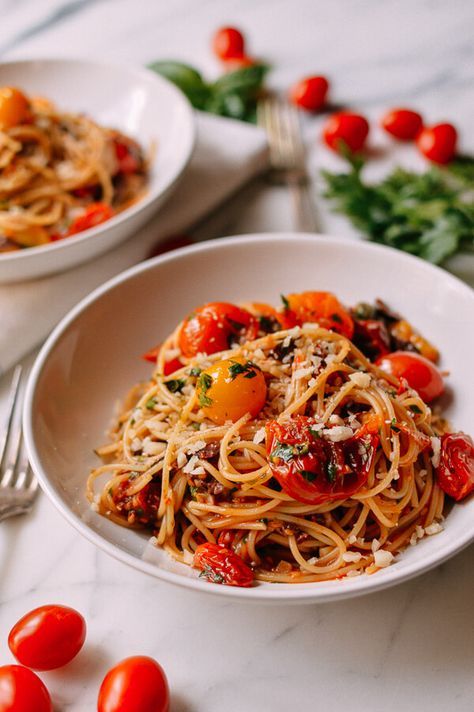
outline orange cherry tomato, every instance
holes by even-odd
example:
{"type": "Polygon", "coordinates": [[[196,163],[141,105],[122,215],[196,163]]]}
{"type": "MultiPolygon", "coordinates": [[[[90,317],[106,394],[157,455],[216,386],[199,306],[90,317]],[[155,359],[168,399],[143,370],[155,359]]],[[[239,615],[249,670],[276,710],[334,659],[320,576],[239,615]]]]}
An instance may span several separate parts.
{"type": "Polygon", "coordinates": [[[381,125],[383,129],[394,137],[400,140],[414,140],[422,127],[422,118],[420,114],[412,110],[400,108],[391,110],[384,115],[381,121],[381,125]]]}
{"type": "Polygon", "coordinates": [[[193,311],[184,321],[179,334],[178,343],[180,350],[185,357],[192,357],[200,353],[210,354],[227,350],[237,343],[255,339],[258,333],[258,320],[246,310],[229,303],[221,302],[213,302],[200,307],[193,311]]]}
{"type": "Polygon", "coordinates": [[[442,436],[441,443],[440,463],[437,469],[437,479],[442,490],[458,502],[474,491],[474,444],[471,437],[463,433],[447,433],[442,436]]]}
{"type": "Polygon", "coordinates": [[[321,327],[335,331],[351,339],[354,332],[354,323],[349,313],[332,293],[328,292],[315,292],[309,291],[297,294],[291,294],[286,297],[286,301],[288,306],[283,312],[287,319],[290,325],[300,325],[306,322],[315,322],[319,323],[321,327]],[[294,323],[291,324],[292,318],[294,323]]]}
{"type": "Polygon", "coordinates": [[[112,207],[105,203],[101,202],[96,202],[90,204],[85,210],[83,214],[76,218],[71,224],[67,232],[67,237],[95,227],[104,222],[114,217],[114,211],[112,207]]]}
{"type": "Polygon", "coordinates": [[[30,117],[30,105],[28,100],[22,92],[13,87],[0,87],[0,130],[5,131],[22,123],[30,117]]]}
{"type": "Polygon", "coordinates": [[[80,613],[73,609],[62,605],[44,605],[29,612],[16,623],[10,632],[8,642],[11,652],[20,663],[35,670],[52,670],[63,666],[70,662],[80,651],[84,643],[86,635],[86,622],[80,613]]]}
{"type": "Polygon", "coordinates": [[[161,666],[152,658],[145,656],[133,656],[123,660],[110,670],[104,678],[99,692],[97,712],[169,712],[169,690],[166,676],[161,666]]]}
{"type": "Polygon", "coordinates": [[[421,355],[412,352],[404,351],[398,351],[384,355],[376,361],[376,365],[383,370],[401,379],[405,379],[408,383],[410,387],[417,391],[421,398],[428,403],[443,393],[444,389],[444,381],[439,371],[433,363],[421,355]]]}
{"type": "Polygon", "coordinates": [[[197,393],[198,401],[207,417],[217,424],[223,424],[228,421],[235,422],[248,412],[254,418],[265,405],[267,392],[265,378],[261,370],[252,361],[247,361],[241,357],[236,357],[217,362],[200,374],[197,384],[197,393]]]}
{"type": "Polygon", "coordinates": [[[310,76],[299,81],[292,87],[289,94],[291,102],[295,105],[308,111],[316,111],[324,105],[329,87],[328,80],[323,76],[310,76]]]}
{"type": "Polygon", "coordinates": [[[448,123],[444,123],[429,127],[425,127],[418,135],[416,140],[417,146],[421,153],[431,161],[440,164],[447,164],[453,159],[456,153],[456,147],[458,135],[454,126],[448,123]]]}
{"type": "Polygon", "coordinates": [[[247,587],[251,586],[255,577],[249,566],[232,550],[222,545],[207,542],[197,546],[194,556],[193,566],[201,570],[201,576],[214,583],[225,584],[230,586],[247,587]]]}
{"type": "Polygon", "coordinates": [[[356,113],[348,112],[340,112],[334,114],[328,118],[323,128],[323,138],[328,147],[337,152],[342,152],[345,148],[352,152],[358,152],[364,147],[369,131],[369,124],[365,117],[356,113]]]}
{"type": "Polygon", "coordinates": [[[0,712],[53,712],[53,708],[50,696],[48,690],[38,676],[30,670],[24,667],[16,665],[8,665],[0,667],[0,712]]]}
{"type": "Polygon", "coordinates": [[[260,331],[267,333],[272,333],[286,328],[286,320],[284,314],[280,313],[273,307],[265,303],[252,303],[251,306],[252,311],[256,316],[259,322],[260,331]]]}
{"type": "Polygon", "coordinates": [[[212,42],[212,45],[214,53],[219,59],[224,60],[244,57],[244,50],[245,42],[243,34],[237,29],[233,27],[222,27],[214,35],[212,42]]]}

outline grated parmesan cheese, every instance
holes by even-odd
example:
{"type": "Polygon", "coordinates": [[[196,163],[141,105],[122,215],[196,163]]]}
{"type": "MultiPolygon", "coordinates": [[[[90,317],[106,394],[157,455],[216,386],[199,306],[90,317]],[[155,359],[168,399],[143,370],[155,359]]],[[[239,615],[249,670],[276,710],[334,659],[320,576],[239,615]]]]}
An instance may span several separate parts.
{"type": "Polygon", "coordinates": [[[351,569],[346,575],[347,578],[351,578],[354,577],[359,576],[362,574],[361,570],[357,569],[351,569]]]}
{"type": "Polygon", "coordinates": [[[355,534],[351,534],[348,538],[347,541],[349,544],[353,544],[357,542],[357,537],[355,534]]]}
{"type": "Polygon", "coordinates": [[[265,440],[266,434],[265,428],[261,427],[263,428],[258,429],[255,434],[253,440],[254,444],[259,444],[265,440]]]}
{"type": "Polygon", "coordinates": [[[361,560],[362,556],[363,555],[359,552],[353,552],[347,551],[342,555],[342,559],[346,562],[350,563],[351,562],[357,562],[361,560]]]}
{"type": "Polygon", "coordinates": [[[430,438],[432,447],[433,453],[431,460],[433,467],[437,468],[439,465],[440,459],[441,445],[441,441],[439,437],[433,436],[430,438]]]}
{"type": "Polygon", "coordinates": [[[179,468],[183,468],[186,464],[187,462],[187,458],[184,452],[183,451],[179,451],[177,455],[177,464],[179,468]]]}
{"type": "Polygon", "coordinates": [[[374,562],[376,566],[381,568],[388,567],[392,562],[395,556],[390,552],[382,549],[378,549],[374,554],[374,562]]]}
{"type": "Polygon", "coordinates": [[[371,549],[374,554],[380,549],[381,545],[380,541],[378,539],[374,538],[372,541],[371,545],[371,549]]]}
{"type": "Polygon", "coordinates": [[[206,447],[206,441],[202,440],[197,440],[187,446],[185,452],[189,455],[193,455],[199,451],[206,447]]]}
{"type": "Polygon", "coordinates": [[[194,468],[198,466],[199,458],[195,455],[194,454],[183,468],[183,472],[190,474],[194,469],[194,468]]]}
{"type": "Polygon", "coordinates": [[[350,438],[354,435],[353,431],[350,427],[346,426],[336,426],[329,429],[324,429],[323,433],[325,437],[333,442],[338,442],[346,440],[350,438]]]}
{"type": "Polygon", "coordinates": [[[436,535],[442,531],[443,531],[443,527],[440,523],[436,522],[434,522],[426,527],[425,526],[425,531],[428,536],[436,535]]]}
{"type": "Polygon", "coordinates": [[[361,372],[355,372],[349,375],[349,379],[357,385],[362,388],[366,388],[370,386],[371,378],[370,374],[361,372]]]}

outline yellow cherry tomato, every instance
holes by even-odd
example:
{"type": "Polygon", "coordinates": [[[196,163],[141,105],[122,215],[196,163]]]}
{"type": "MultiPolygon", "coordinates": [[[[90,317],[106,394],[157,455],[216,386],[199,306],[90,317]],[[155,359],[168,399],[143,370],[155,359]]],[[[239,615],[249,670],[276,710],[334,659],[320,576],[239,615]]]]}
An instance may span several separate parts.
{"type": "Polygon", "coordinates": [[[30,111],[30,105],[28,100],[22,92],[13,87],[0,87],[0,130],[7,130],[23,122],[29,117],[30,111]]]}
{"type": "Polygon", "coordinates": [[[256,364],[240,357],[218,361],[199,375],[197,386],[197,392],[198,402],[207,417],[215,423],[221,425],[228,421],[235,422],[248,412],[253,418],[258,414],[265,404],[267,392],[266,382],[262,372],[256,364]]]}

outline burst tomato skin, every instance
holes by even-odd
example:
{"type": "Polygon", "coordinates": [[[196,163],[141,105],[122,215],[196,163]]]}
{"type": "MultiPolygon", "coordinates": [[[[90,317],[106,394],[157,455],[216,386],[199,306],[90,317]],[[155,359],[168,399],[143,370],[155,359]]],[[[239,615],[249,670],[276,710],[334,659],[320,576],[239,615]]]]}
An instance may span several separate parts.
{"type": "Polygon", "coordinates": [[[11,630],[8,639],[8,644],[12,653],[21,664],[33,669],[42,671],[55,669],[63,666],[70,662],[80,651],[84,643],[86,635],[86,624],[82,615],[74,609],[60,605],[44,605],[29,612],[18,621],[11,630]]]}
{"type": "Polygon", "coordinates": [[[238,555],[226,547],[209,542],[197,546],[194,556],[193,566],[201,570],[201,575],[214,583],[226,584],[230,586],[249,587],[253,584],[254,576],[252,571],[238,555]]]}
{"type": "Polygon", "coordinates": [[[0,130],[5,131],[22,123],[30,117],[30,105],[28,99],[21,91],[14,87],[0,87],[0,130]]]}
{"type": "Polygon", "coordinates": [[[418,135],[416,140],[417,146],[421,153],[432,162],[442,165],[449,163],[454,157],[456,153],[456,146],[458,137],[456,129],[452,124],[445,123],[429,127],[425,127],[418,135]]]}
{"type": "Polygon", "coordinates": [[[406,141],[415,139],[422,128],[423,122],[420,114],[412,110],[401,108],[396,109],[392,109],[383,116],[381,123],[383,129],[394,137],[400,140],[406,141]]]}
{"type": "Polygon", "coordinates": [[[439,371],[433,363],[421,355],[407,351],[396,351],[383,356],[376,361],[376,365],[383,370],[401,379],[405,379],[410,387],[417,391],[422,399],[427,403],[431,401],[442,394],[444,390],[444,381],[439,371]]]}
{"type": "Polygon", "coordinates": [[[354,323],[349,313],[332,293],[326,292],[309,291],[301,293],[287,295],[286,300],[288,307],[283,311],[287,321],[286,328],[302,324],[306,322],[318,322],[324,328],[335,331],[351,339],[354,332],[354,323]]]}
{"type": "Polygon", "coordinates": [[[221,302],[212,302],[204,305],[194,310],[184,321],[179,334],[178,341],[179,348],[185,357],[192,357],[200,353],[210,354],[227,350],[240,341],[255,339],[258,333],[259,324],[257,319],[246,310],[229,303],[221,302]]]}
{"type": "Polygon", "coordinates": [[[336,152],[340,152],[346,147],[352,152],[358,152],[364,147],[369,131],[369,124],[365,117],[356,113],[348,112],[339,112],[329,117],[323,129],[323,138],[327,146],[336,152]]]}
{"type": "Polygon", "coordinates": [[[111,206],[102,202],[96,202],[90,204],[85,210],[83,214],[76,218],[71,224],[65,236],[70,236],[95,227],[112,218],[115,213],[111,206]]]}
{"type": "Polygon", "coordinates": [[[106,674],[100,689],[98,699],[97,712],[169,712],[169,690],[166,676],[161,666],[152,658],[145,656],[132,656],[121,661],[106,674]]]}
{"type": "Polygon", "coordinates": [[[0,712],[53,712],[53,708],[50,696],[48,690],[38,676],[30,670],[24,667],[17,665],[8,665],[0,667],[0,712]]]}
{"type": "Polygon", "coordinates": [[[471,437],[463,433],[445,433],[441,439],[441,447],[440,462],[437,471],[437,479],[442,490],[456,501],[460,501],[474,491],[474,444],[471,437]]]}
{"type": "Polygon", "coordinates": [[[303,79],[296,83],[290,90],[290,99],[293,104],[310,112],[319,110],[324,105],[329,87],[329,81],[323,76],[311,76],[303,79]]]}
{"type": "Polygon", "coordinates": [[[245,40],[243,35],[237,28],[231,27],[221,27],[215,34],[212,41],[212,45],[214,53],[218,58],[224,61],[244,57],[245,40]]]}

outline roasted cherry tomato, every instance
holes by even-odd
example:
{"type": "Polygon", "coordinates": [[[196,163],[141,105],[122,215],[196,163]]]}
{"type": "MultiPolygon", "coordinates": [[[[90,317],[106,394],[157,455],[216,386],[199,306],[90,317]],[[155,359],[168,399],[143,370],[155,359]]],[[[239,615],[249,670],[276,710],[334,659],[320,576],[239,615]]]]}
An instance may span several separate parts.
{"type": "Polygon", "coordinates": [[[312,76],[303,79],[296,83],[290,90],[290,99],[293,104],[308,111],[316,111],[324,105],[329,87],[329,84],[326,78],[322,76],[312,76]]]}
{"type": "Polygon", "coordinates": [[[152,658],[145,656],[135,656],[124,659],[108,672],[103,681],[99,692],[97,712],[169,712],[169,689],[165,674],[161,666],[152,658]]]}
{"type": "Polygon", "coordinates": [[[244,49],[245,43],[243,34],[238,29],[231,27],[222,27],[215,34],[212,41],[212,45],[214,53],[219,59],[224,60],[239,58],[244,56],[244,49]]]}
{"type": "Polygon", "coordinates": [[[434,366],[432,362],[418,354],[407,351],[397,351],[385,355],[376,361],[377,366],[400,379],[405,379],[410,387],[417,391],[421,398],[428,403],[443,393],[444,389],[444,384],[443,379],[438,369],[434,366]]]}
{"type": "Polygon", "coordinates": [[[396,138],[402,140],[414,140],[422,128],[422,119],[421,115],[413,110],[399,108],[397,109],[392,109],[383,116],[381,123],[384,130],[396,138]]]}
{"type": "Polygon", "coordinates": [[[354,331],[353,342],[369,359],[374,360],[385,354],[389,353],[390,349],[390,336],[384,321],[373,319],[354,319],[354,331]]]}
{"type": "Polygon", "coordinates": [[[298,501],[309,504],[318,504],[328,501],[347,498],[361,489],[367,480],[378,442],[378,435],[368,432],[364,432],[341,442],[333,442],[324,438],[319,431],[314,429],[314,420],[305,416],[297,416],[284,424],[279,424],[275,421],[269,421],[266,426],[267,449],[271,471],[285,492],[298,501]]]}
{"type": "Polygon", "coordinates": [[[30,670],[24,667],[16,665],[8,665],[0,667],[0,712],[53,712],[53,708],[50,696],[46,687],[37,675],[30,670]]]}
{"type": "Polygon", "coordinates": [[[67,665],[78,653],[84,644],[86,633],[86,626],[85,621],[81,614],[71,608],[59,605],[45,605],[31,611],[21,618],[10,631],[8,642],[11,652],[20,663],[35,670],[50,670],[67,665]]]}
{"type": "Polygon", "coordinates": [[[354,330],[353,320],[348,312],[334,295],[328,292],[310,292],[295,294],[290,294],[285,299],[285,309],[283,313],[286,318],[289,325],[302,324],[306,322],[315,322],[319,323],[321,327],[336,331],[350,339],[352,338],[354,330]]]}
{"type": "Polygon", "coordinates": [[[418,135],[416,141],[418,148],[423,155],[431,161],[440,164],[447,164],[453,159],[456,153],[457,136],[457,132],[453,124],[445,123],[429,127],[425,127],[418,135]]]}
{"type": "MultiPolygon", "coordinates": [[[[184,365],[178,358],[174,358],[164,363],[163,370],[163,375],[167,376],[170,375],[184,366],[184,365]]],[[[161,349],[161,343],[148,351],[144,354],[142,356],[143,359],[152,363],[156,364],[159,353],[161,349]]]]}
{"type": "Polygon", "coordinates": [[[249,587],[252,585],[254,578],[253,572],[237,554],[227,547],[212,543],[207,542],[197,547],[194,556],[193,566],[201,571],[201,576],[214,583],[225,584],[230,586],[249,587]]]}
{"type": "Polygon", "coordinates": [[[140,168],[140,159],[135,153],[133,145],[117,139],[115,139],[114,144],[115,152],[118,165],[118,172],[125,174],[137,173],[140,168]]]}
{"type": "Polygon", "coordinates": [[[197,384],[197,397],[206,417],[218,424],[223,424],[228,421],[235,422],[248,412],[254,418],[265,405],[267,390],[265,378],[261,370],[252,362],[239,357],[219,361],[200,374],[197,384]]]}
{"type": "Polygon", "coordinates": [[[259,322],[260,331],[264,333],[273,333],[287,328],[286,324],[286,320],[283,314],[279,312],[273,307],[265,303],[252,303],[251,305],[252,311],[256,316],[259,322]]]}
{"type": "Polygon", "coordinates": [[[0,130],[5,131],[24,122],[30,117],[29,101],[21,91],[13,87],[0,87],[0,130]]]}
{"type": "Polygon", "coordinates": [[[329,117],[323,129],[323,138],[328,147],[337,152],[341,152],[347,149],[352,152],[358,152],[364,147],[369,131],[369,125],[367,120],[361,115],[349,112],[339,112],[329,117]]]}
{"type": "Polygon", "coordinates": [[[474,491],[474,444],[471,437],[463,433],[449,433],[442,436],[441,441],[441,447],[440,462],[437,471],[437,477],[439,485],[444,492],[457,501],[461,500],[474,491]]]}
{"type": "Polygon", "coordinates": [[[74,220],[69,227],[67,233],[68,236],[73,235],[96,226],[110,219],[114,216],[114,211],[112,207],[102,202],[96,202],[90,204],[85,210],[85,212],[74,220]]]}
{"type": "Polygon", "coordinates": [[[216,302],[207,304],[196,309],[185,319],[181,328],[178,340],[179,347],[184,357],[192,357],[200,353],[210,354],[230,349],[235,344],[256,338],[259,326],[257,319],[247,311],[229,303],[216,302]]]}

